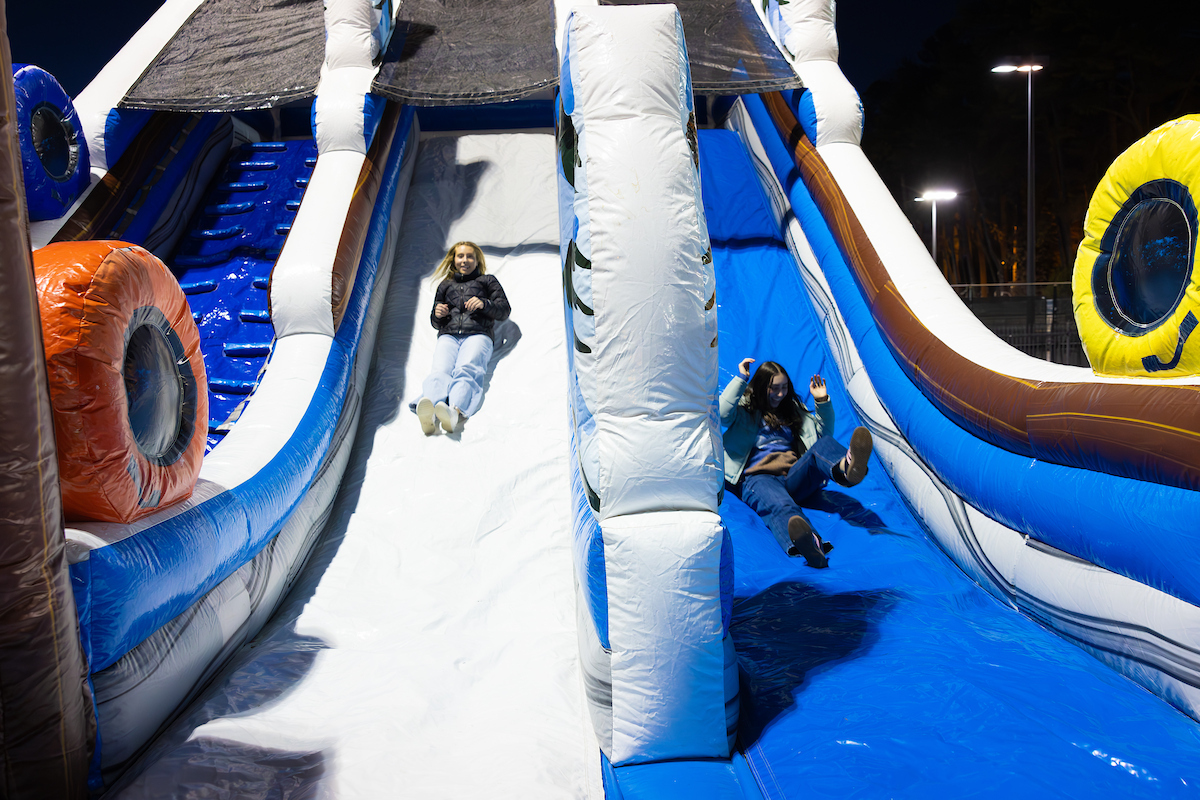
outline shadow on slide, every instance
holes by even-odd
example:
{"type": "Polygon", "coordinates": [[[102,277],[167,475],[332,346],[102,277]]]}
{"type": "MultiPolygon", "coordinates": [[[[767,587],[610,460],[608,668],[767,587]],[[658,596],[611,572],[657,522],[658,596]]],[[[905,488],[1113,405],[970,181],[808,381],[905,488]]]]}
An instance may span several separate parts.
{"type": "Polygon", "coordinates": [[[894,592],[870,590],[828,593],[815,586],[797,581],[782,581],[735,605],[731,630],[738,654],[745,690],[739,734],[741,748],[753,747],[761,734],[778,716],[803,703],[803,688],[809,674],[868,651],[877,637],[877,619],[887,613],[894,600],[894,592]]]}

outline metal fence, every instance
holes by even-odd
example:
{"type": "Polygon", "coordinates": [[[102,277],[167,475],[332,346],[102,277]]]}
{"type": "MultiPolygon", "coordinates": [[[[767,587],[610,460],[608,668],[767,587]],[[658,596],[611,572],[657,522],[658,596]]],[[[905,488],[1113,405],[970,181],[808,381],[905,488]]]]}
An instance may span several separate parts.
{"type": "Polygon", "coordinates": [[[1070,282],[1033,283],[1033,295],[1027,294],[1027,284],[957,284],[952,286],[970,309],[989,329],[1012,346],[1032,356],[1056,363],[1089,367],[1076,327],[1072,306],[1070,282]]]}

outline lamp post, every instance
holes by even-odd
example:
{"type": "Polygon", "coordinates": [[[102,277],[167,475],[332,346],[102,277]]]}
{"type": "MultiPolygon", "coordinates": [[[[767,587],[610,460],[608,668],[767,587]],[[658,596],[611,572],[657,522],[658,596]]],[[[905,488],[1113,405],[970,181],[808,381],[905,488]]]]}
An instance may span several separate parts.
{"type": "Polygon", "coordinates": [[[1041,64],[1027,63],[1025,64],[1007,64],[994,67],[991,72],[998,73],[1022,72],[1028,75],[1027,110],[1027,149],[1028,153],[1027,170],[1027,296],[1032,297],[1035,272],[1035,248],[1036,244],[1035,225],[1034,177],[1035,173],[1033,125],[1033,73],[1044,69],[1041,64]]]}
{"type": "Polygon", "coordinates": [[[931,203],[932,211],[932,224],[931,247],[932,257],[935,263],[937,263],[937,234],[936,230],[937,220],[937,201],[948,201],[954,199],[957,195],[956,191],[946,190],[927,190],[923,195],[913,199],[919,202],[927,201],[931,203]]]}

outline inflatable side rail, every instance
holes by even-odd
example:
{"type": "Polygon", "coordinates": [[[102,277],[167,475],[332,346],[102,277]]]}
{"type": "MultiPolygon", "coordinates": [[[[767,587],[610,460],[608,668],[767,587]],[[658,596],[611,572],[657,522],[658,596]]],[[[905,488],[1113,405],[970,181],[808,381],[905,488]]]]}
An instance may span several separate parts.
{"type": "Polygon", "coordinates": [[[729,634],[732,580],[731,547],[716,511],[722,484],[717,414],[715,284],[700,192],[692,95],[682,25],[673,6],[577,8],[566,21],[558,126],[560,218],[571,395],[575,546],[581,655],[591,715],[604,755],[617,766],[684,758],[727,758],[737,728],[737,669],[729,634]]]}
{"type": "MultiPolygon", "coordinates": [[[[1118,461],[1104,462],[1111,470],[1071,469],[1019,450],[1001,450],[1029,467],[1024,471],[1031,483],[1020,477],[1001,491],[988,487],[988,476],[979,471],[959,479],[964,495],[986,502],[998,518],[1013,526],[1066,551],[1171,592],[1191,602],[1200,601],[1200,588],[1188,565],[1197,553],[1189,546],[1165,564],[1161,553],[1147,553],[1148,548],[1137,545],[1141,531],[1157,529],[1160,537],[1180,536],[1168,546],[1183,546],[1200,496],[1189,490],[1125,477],[1118,461]],[[1065,487],[1086,485],[1110,488],[1088,498],[1092,511],[1069,523],[1039,524],[1034,508],[1062,507],[1051,498],[1065,487]],[[1152,510],[1143,502],[1135,508],[1124,507],[1134,486],[1167,504],[1152,510]],[[1101,530],[1119,524],[1122,528],[1097,541],[1089,535],[1102,520],[1101,530]]],[[[991,440],[956,415],[949,413],[929,384],[912,376],[913,352],[921,352],[921,375],[937,373],[936,355],[942,354],[958,363],[946,343],[932,341],[927,329],[915,323],[904,329],[880,306],[888,306],[911,320],[911,314],[891,284],[874,247],[823,161],[803,138],[792,157],[829,225],[896,361],[947,419],[984,442],[991,440]]],[[[1057,411],[1062,425],[1077,416],[1110,422],[1107,433],[1088,425],[1080,432],[1069,426],[1061,435],[1065,448],[1075,441],[1084,450],[1090,431],[1096,431],[1096,442],[1115,438],[1112,450],[1120,454],[1127,432],[1126,420],[1145,418],[1147,427],[1166,426],[1157,415],[1162,390],[1196,393],[1192,388],[1086,382],[1063,387],[1083,398],[1092,397],[1092,404],[1057,411]]],[[[781,97],[768,101],[773,122],[785,126],[780,134],[796,141],[794,119],[789,123],[781,97]]],[[[978,366],[972,373],[960,375],[958,385],[966,385],[977,370],[1013,384],[1019,381],[978,366]]],[[[1147,464],[1173,462],[1168,452],[1147,464]]],[[[955,375],[953,369],[943,367],[949,380],[955,375]]],[[[1004,384],[991,387],[998,393],[1004,384]]],[[[1175,429],[1181,437],[1188,431],[1175,429]]]]}
{"type": "MultiPolygon", "coordinates": [[[[412,110],[390,107],[376,141],[381,144],[390,136],[390,114],[400,110],[400,125],[382,170],[377,163],[370,169],[380,177],[363,175],[361,184],[379,183],[375,204],[365,213],[366,236],[343,235],[346,241],[362,238],[356,275],[327,362],[310,399],[308,411],[284,450],[296,456],[308,442],[329,439],[324,453],[303,456],[316,464],[310,481],[280,528],[253,557],[184,612],[159,629],[94,679],[102,733],[110,736],[103,749],[106,777],[117,774],[161,723],[220,667],[228,654],[258,631],[286,590],[323,527],[349,457],[391,265],[406,191],[415,161],[416,125],[412,110]]],[[[260,428],[271,413],[268,405],[250,420],[260,428]]],[[[246,413],[266,397],[261,386],[246,413]]],[[[253,479],[270,482],[270,466],[253,479]]],[[[298,391],[306,391],[293,374],[288,382],[298,391]]],[[[247,419],[245,413],[230,433],[234,435],[247,419]]],[[[272,363],[263,382],[265,387],[277,365],[272,363]]],[[[210,459],[225,447],[224,443],[210,454],[210,459]]]]}
{"type": "MultiPolygon", "coordinates": [[[[822,0],[769,8],[775,35],[788,46],[809,91],[787,94],[788,103],[773,102],[770,109],[776,125],[801,128],[828,168],[808,173],[817,184],[836,183],[840,200],[817,199],[831,215],[839,203],[856,212],[857,232],[843,224],[837,234],[894,353],[923,392],[948,416],[979,437],[1012,452],[1045,461],[1193,490],[1200,489],[1200,387],[1195,376],[1157,385],[1099,378],[1085,369],[1049,364],[1008,347],[979,323],[948,286],[857,146],[862,107],[833,61],[826,42],[832,35],[832,12],[822,0]],[[871,251],[858,245],[856,237],[888,245],[871,251]]],[[[1169,362],[1177,341],[1178,323],[1148,350],[1157,361],[1169,362]]]]}
{"type": "MultiPolygon", "coordinates": [[[[965,358],[927,329],[894,284],[884,263],[833,176],[805,135],[797,145],[796,161],[811,192],[833,224],[838,241],[891,348],[909,376],[946,415],[973,434],[1015,453],[1055,463],[1191,489],[1200,488],[1200,387],[1139,385],[1109,383],[1032,381],[996,372],[965,358]]],[[[776,127],[792,139],[804,132],[781,95],[767,95],[767,104],[776,127]]]]}
{"type": "Polygon", "coordinates": [[[800,260],[821,268],[804,277],[815,297],[825,297],[828,326],[840,344],[834,351],[862,351],[841,369],[862,416],[871,420],[882,462],[938,543],[960,567],[999,598],[1025,611],[1193,716],[1200,714],[1200,642],[1194,634],[1200,611],[1195,604],[1200,589],[1189,567],[1198,558],[1189,522],[1199,510],[1195,492],[1045,462],[1017,455],[971,435],[936,407],[902,369],[871,314],[851,266],[837,240],[837,226],[855,215],[843,205],[830,214],[798,176],[816,163],[813,152],[800,158],[811,162],[797,172],[797,154],[788,147],[802,137],[791,128],[780,132],[763,99],[746,97],[742,134],[755,142],[779,201],[792,209],[802,225],[788,235],[802,242],[800,260]],[[870,378],[860,367],[870,364],[870,378]]]}
{"type": "MultiPolygon", "coordinates": [[[[322,528],[349,456],[394,247],[398,220],[413,165],[417,130],[414,112],[365,95],[364,81],[340,81],[337,73],[370,71],[389,20],[367,0],[346,0],[327,7],[326,21],[338,45],[329,47],[318,103],[333,111],[314,120],[315,148],[311,143],[259,142],[240,150],[231,168],[273,170],[301,191],[279,200],[280,214],[253,249],[274,272],[254,278],[254,290],[275,295],[269,311],[243,310],[241,317],[269,323],[277,336],[249,349],[236,340],[223,354],[270,359],[257,378],[240,387],[254,398],[225,420],[230,432],[204,459],[193,496],[128,524],[87,522],[67,530],[67,551],[83,642],[96,692],[97,739],[90,783],[96,790],[126,766],[164,721],[203,685],[231,652],[259,629],[276,604],[322,528]],[[286,151],[289,159],[282,167],[269,154],[286,151]]],[[[231,147],[237,125],[230,115],[116,110],[119,100],[197,4],[170,0],[80,97],[79,110],[95,154],[91,186],[61,218],[34,225],[34,243],[121,235],[169,255],[231,147]]],[[[219,256],[239,242],[224,235],[242,228],[209,225],[194,232],[178,265],[211,263],[210,251],[198,254],[196,241],[214,239],[219,256]]],[[[201,215],[208,221],[256,204],[218,200],[201,215]]],[[[223,279],[190,281],[183,291],[190,295],[212,293],[223,279]]],[[[226,181],[212,188],[216,194],[259,186],[236,186],[226,181]]],[[[197,429],[213,423],[198,412],[197,429]]]]}
{"type": "MultiPolygon", "coordinates": [[[[204,461],[196,491],[188,501],[129,525],[84,524],[68,532],[81,607],[91,610],[82,623],[93,671],[101,670],[208,591],[261,549],[299,501],[322,458],[339,415],[356,340],[339,337],[360,281],[370,286],[375,274],[356,276],[361,264],[378,258],[381,232],[374,232],[381,207],[389,216],[403,154],[410,146],[413,113],[393,106],[380,124],[381,104],[370,104],[357,92],[358,114],[324,120],[317,133],[333,128],[332,138],[344,146],[318,158],[305,196],[272,276],[272,318],[278,339],[271,351],[270,366],[239,426],[204,461]],[[177,533],[161,536],[164,523],[177,533]],[[315,413],[328,419],[308,420],[315,413]]],[[[137,138],[161,145],[172,137],[146,133],[158,121],[187,127],[191,118],[219,119],[218,115],[155,114],[137,138]]],[[[102,84],[137,78],[124,50],[98,80],[102,84]]],[[[120,158],[136,173],[154,159],[135,147],[120,158]]],[[[119,215],[123,194],[109,196],[107,216],[119,215]]],[[[368,26],[364,44],[368,64],[373,40],[368,26]]],[[[337,83],[327,89],[330,94],[346,93],[337,83]]],[[[366,1],[346,5],[371,9],[366,1]]],[[[137,193],[138,180],[127,191],[137,193]]],[[[358,335],[353,325],[346,335],[358,335]]]]}
{"type": "MultiPolygon", "coordinates": [[[[369,159],[359,156],[360,169],[379,174],[363,182],[362,192],[379,192],[371,216],[357,220],[369,228],[366,236],[351,234],[346,243],[361,247],[357,279],[337,333],[297,333],[278,339],[262,383],[234,429],[205,459],[195,493],[188,501],[130,525],[82,524],[69,532],[77,584],[87,586],[80,605],[92,611],[82,622],[94,672],[104,669],[166,622],[177,616],[256,554],[279,529],[305,493],[326,452],[347,395],[363,312],[369,300],[405,149],[411,147],[413,110],[391,107],[369,159]]],[[[353,196],[340,198],[314,192],[310,185],[310,198],[340,205],[339,217],[346,221],[353,196]]],[[[312,216],[333,215],[333,209],[316,209],[312,216]]],[[[332,329],[332,309],[326,304],[325,315],[332,329]]],[[[322,162],[318,161],[312,184],[317,184],[322,162]]],[[[331,262],[325,268],[325,282],[330,286],[331,262]]],[[[296,220],[299,228],[306,213],[304,204],[296,220]]],[[[340,225],[331,251],[341,238],[340,225]]],[[[295,244],[290,237],[284,253],[295,244]]],[[[331,288],[323,293],[328,305],[331,288]]],[[[357,182],[358,168],[350,182],[357,182]]]]}

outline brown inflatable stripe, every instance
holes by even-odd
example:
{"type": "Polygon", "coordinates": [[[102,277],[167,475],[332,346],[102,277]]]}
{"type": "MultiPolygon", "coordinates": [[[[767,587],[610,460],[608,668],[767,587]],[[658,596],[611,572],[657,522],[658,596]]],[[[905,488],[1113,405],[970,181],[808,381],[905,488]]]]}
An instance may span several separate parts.
{"type": "Polygon", "coordinates": [[[334,329],[339,327],[351,294],[389,153],[400,115],[401,104],[388,102],[358,177],[334,260],[332,279],[332,306],[334,329]]]}
{"type": "Polygon", "coordinates": [[[0,572],[0,794],[0,798],[55,798],[59,800],[82,800],[87,797],[87,774],[95,737],[95,720],[66,558],[51,412],[27,229],[27,221],[4,0],[0,0],[0,173],[0,320],[4,326],[0,359],[0,450],[5,456],[0,482],[3,512],[0,516],[0,545],[4,567],[0,572]]]}
{"type": "Polygon", "coordinates": [[[161,174],[160,163],[171,160],[200,119],[198,115],[158,112],[153,114],[122,155],[87,196],[76,211],[53,238],[53,242],[76,241],[105,238],[118,238],[129,222],[123,220],[145,186],[153,184],[161,174]]]}
{"type": "Polygon", "coordinates": [[[931,333],[904,301],[830,171],[805,134],[781,94],[762,95],[780,133],[785,138],[805,184],[828,224],[862,291],[882,337],[907,375],[945,415],[970,433],[1012,452],[1054,463],[1194,490],[1200,488],[1200,387],[1122,384],[1041,382],[1012,377],[984,368],[957,353],[931,333]]]}

